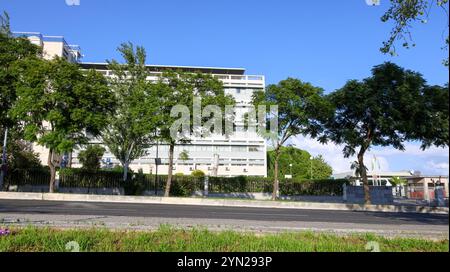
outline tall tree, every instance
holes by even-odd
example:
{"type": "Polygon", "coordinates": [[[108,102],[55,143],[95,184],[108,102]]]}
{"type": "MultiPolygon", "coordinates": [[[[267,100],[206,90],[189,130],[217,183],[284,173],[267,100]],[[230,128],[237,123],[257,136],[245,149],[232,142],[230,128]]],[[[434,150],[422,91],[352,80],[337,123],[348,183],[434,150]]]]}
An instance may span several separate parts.
{"type": "Polygon", "coordinates": [[[362,81],[350,80],[344,87],[329,95],[328,98],[335,108],[334,114],[325,124],[324,133],[318,138],[324,143],[330,140],[336,143],[345,145],[343,152],[345,157],[349,157],[357,153],[357,161],[354,165],[362,179],[365,193],[365,202],[370,205],[370,195],[367,174],[367,169],[364,162],[364,154],[373,146],[391,146],[400,150],[404,150],[404,142],[410,140],[417,140],[422,141],[422,149],[431,145],[448,146],[448,101],[440,101],[443,107],[437,107],[431,102],[432,98],[441,97],[445,93],[431,92],[420,74],[402,68],[394,64],[388,62],[372,68],[372,76],[362,81]],[[446,107],[447,111],[441,110],[446,107]]]}
{"type": "Polygon", "coordinates": [[[139,46],[135,48],[132,43],[124,43],[118,49],[126,63],[121,64],[114,60],[110,61],[108,67],[112,71],[113,76],[109,78],[109,85],[115,96],[116,106],[114,114],[108,116],[108,125],[102,133],[101,137],[104,143],[112,154],[119,160],[123,167],[123,179],[125,182],[128,178],[129,165],[132,161],[145,155],[154,139],[156,126],[159,119],[159,102],[158,95],[153,91],[155,90],[147,80],[149,74],[146,65],[146,53],[144,48],[139,46]]]}
{"type": "Polygon", "coordinates": [[[6,127],[11,128],[14,126],[13,121],[9,118],[7,114],[17,97],[15,87],[15,85],[21,75],[18,69],[19,65],[18,64],[22,62],[26,62],[29,58],[35,58],[41,55],[41,48],[33,44],[27,38],[16,38],[12,37],[9,28],[9,17],[5,12],[5,16],[0,16],[1,23],[0,28],[0,127],[4,128],[6,127]]]}
{"type": "MultiPolygon", "coordinates": [[[[414,24],[419,22],[425,24],[427,23],[432,9],[436,7],[440,8],[446,16],[445,26],[443,23],[443,33],[446,33],[443,49],[448,51],[449,41],[448,29],[449,25],[448,14],[448,0],[390,0],[390,7],[380,19],[384,22],[392,21],[394,25],[387,41],[383,42],[383,46],[380,50],[384,53],[388,53],[392,55],[396,55],[396,47],[395,45],[397,41],[401,41],[403,48],[409,48],[415,46],[411,30],[414,24]]],[[[445,66],[449,65],[448,57],[442,62],[445,66]]]]}
{"type": "MultiPolygon", "coordinates": [[[[222,113],[227,105],[233,106],[235,102],[231,96],[225,94],[222,82],[215,78],[210,74],[196,73],[190,73],[179,71],[168,71],[164,72],[155,86],[159,94],[161,109],[161,115],[162,119],[158,130],[160,139],[169,145],[169,157],[168,174],[165,191],[165,196],[169,197],[173,174],[174,152],[175,146],[180,143],[184,143],[189,142],[192,138],[193,134],[185,135],[180,134],[178,138],[173,138],[171,134],[171,127],[179,118],[171,114],[172,108],[178,105],[184,106],[188,109],[190,114],[194,113],[194,98],[201,98],[201,107],[203,108],[209,105],[216,105],[221,109],[222,113]]],[[[188,125],[193,132],[194,126],[193,118],[205,119],[201,116],[190,116],[188,125]]],[[[199,132],[204,136],[210,133],[207,130],[199,132]]],[[[227,117],[224,115],[220,117],[221,121],[227,117]]],[[[214,116],[216,119],[220,116],[214,116]]]]}
{"type": "Polygon", "coordinates": [[[271,141],[274,148],[274,177],[272,199],[274,200],[278,198],[279,184],[279,161],[283,150],[282,147],[291,137],[302,134],[308,134],[314,137],[318,134],[320,127],[317,121],[329,112],[330,108],[326,100],[322,98],[323,89],[314,86],[309,83],[305,83],[297,79],[289,78],[274,85],[269,85],[265,92],[261,91],[254,94],[253,101],[253,105],[274,105],[278,106],[278,113],[268,113],[266,123],[268,124],[274,119],[278,120],[278,131],[269,133],[264,135],[271,141]]]}
{"type": "Polygon", "coordinates": [[[56,171],[59,161],[59,156],[67,152],[72,152],[76,146],[87,143],[89,139],[88,135],[97,135],[100,129],[106,125],[106,117],[110,111],[113,100],[105,79],[101,74],[95,71],[82,72],[78,65],[57,57],[51,61],[47,61],[37,58],[20,64],[18,69],[21,74],[19,82],[16,84],[17,100],[10,111],[11,115],[23,125],[24,135],[25,140],[32,141],[49,149],[48,165],[51,173],[50,184],[50,192],[54,192],[56,171]]]}

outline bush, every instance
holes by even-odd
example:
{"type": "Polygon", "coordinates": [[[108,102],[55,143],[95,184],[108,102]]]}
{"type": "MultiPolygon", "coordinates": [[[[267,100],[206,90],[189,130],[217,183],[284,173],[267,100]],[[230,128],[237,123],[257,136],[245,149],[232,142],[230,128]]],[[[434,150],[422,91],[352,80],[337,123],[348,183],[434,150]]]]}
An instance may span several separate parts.
{"type": "Polygon", "coordinates": [[[192,170],[191,176],[198,178],[200,178],[205,177],[205,173],[201,170],[194,170],[193,172],[192,170]]]}
{"type": "Polygon", "coordinates": [[[98,145],[89,145],[86,149],[78,153],[78,158],[80,162],[83,166],[83,169],[94,171],[99,169],[101,165],[100,162],[106,150],[102,146],[98,145]]]}
{"type": "Polygon", "coordinates": [[[197,190],[202,190],[202,188],[203,180],[201,179],[189,176],[185,176],[181,177],[177,176],[175,178],[174,176],[171,186],[170,195],[173,196],[186,197],[190,196],[197,190]]]}
{"type": "Polygon", "coordinates": [[[125,194],[126,195],[134,195],[138,196],[143,194],[146,189],[146,183],[145,176],[141,168],[138,173],[131,180],[124,182],[123,181],[123,186],[125,194]]]}
{"type": "Polygon", "coordinates": [[[60,170],[60,187],[83,188],[117,188],[122,187],[122,173],[113,171],[100,170],[96,171],[90,171],[85,169],[75,168],[65,168],[60,170]]]}

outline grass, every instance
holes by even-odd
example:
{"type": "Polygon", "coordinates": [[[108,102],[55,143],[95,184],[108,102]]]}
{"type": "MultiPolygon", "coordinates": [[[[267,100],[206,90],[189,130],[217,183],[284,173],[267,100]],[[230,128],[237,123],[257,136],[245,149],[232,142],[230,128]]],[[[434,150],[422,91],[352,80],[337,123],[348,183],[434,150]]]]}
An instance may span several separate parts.
{"type": "Polygon", "coordinates": [[[370,234],[342,236],[309,232],[302,232],[256,235],[252,233],[239,233],[230,231],[216,232],[211,232],[205,229],[194,229],[190,230],[178,229],[164,225],[155,231],[113,231],[105,229],[82,229],[64,230],[49,228],[40,228],[32,227],[11,229],[12,234],[0,237],[0,252],[60,252],[69,251],[66,247],[67,243],[74,241],[79,245],[80,251],[85,252],[215,252],[355,252],[368,251],[366,247],[367,243],[373,241],[379,243],[380,251],[393,252],[449,252],[448,240],[436,241],[406,238],[400,238],[388,239],[370,234]]]}

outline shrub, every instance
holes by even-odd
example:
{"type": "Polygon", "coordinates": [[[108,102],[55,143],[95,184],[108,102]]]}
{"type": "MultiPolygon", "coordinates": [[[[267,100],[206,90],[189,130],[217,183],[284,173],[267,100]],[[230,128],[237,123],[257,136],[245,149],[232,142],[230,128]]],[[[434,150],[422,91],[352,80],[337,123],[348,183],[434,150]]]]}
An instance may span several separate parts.
{"type": "Polygon", "coordinates": [[[86,149],[78,153],[78,158],[84,169],[92,171],[98,170],[101,166],[100,161],[103,156],[106,149],[99,145],[89,145],[86,149]]]}
{"type": "Polygon", "coordinates": [[[138,172],[131,180],[124,182],[123,181],[123,186],[125,194],[126,195],[134,195],[139,196],[137,195],[142,195],[143,193],[146,189],[146,183],[145,176],[141,168],[138,172]]]}
{"type": "Polygon", "coordinates": [[[194,170],[193,172],[192,170],[191,176],[198,178],[200,178],[205,177],[205,173],[201,170],[194,170]]]}
{"type": "Polygon", "coordinates": [[[176,178],[175,176],[171,187],[170,195],[173,196],[177,196],[186,197],[190,196],[197,190],[201,190],[203,182],[202,179],[197,178],[189,176],[185,176],[181,177],[177,176],[176,178]]]}

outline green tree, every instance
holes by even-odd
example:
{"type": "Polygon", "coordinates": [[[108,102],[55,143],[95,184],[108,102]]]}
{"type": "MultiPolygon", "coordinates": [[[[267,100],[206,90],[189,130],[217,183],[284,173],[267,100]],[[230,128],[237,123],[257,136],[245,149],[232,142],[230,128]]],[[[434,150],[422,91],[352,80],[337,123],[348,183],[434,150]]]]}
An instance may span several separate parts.
{"type": "Polygon", "coordinates": [[[108,119],[108,125],[102,133],[102,138],[103,142],[114,156],[118,159],[123,167],[123,180],[126,181],[128,177],[129,166],[132,161],[147,154],[148,149],[155,138],[155,131],[159,117],[159,100],[147,78],[149,74],[146,65],[146,53],[144,48],[139,46],[135,49],[132,43],[124,43],[118,49],[126,63],[120,64],[114,60],[108,62],[108,68],[112,71],[113,75],[109,80],[109,85],[115,96],[116,106],[114,114],[110,115],[108,119]]]}
{"type": "Polygon", "coordinates": [[[0,128],[18,128],[11,118],[9,117],[8,112],[11,108],[17,98],[16,89],[15,85],[21,76],[21,70],[18,69],[20,65],[19,64],[27,61],[31,58],[35,58],[41,56],[41,48],[33,44],[26,38],[16,38],[12,37],[9,28],[9,17],[6,12],[4,16],[0,16],[0,87],[0,128]]]}
{"type": "MultiPolygon", "coordinates": [[[[414,24],[419,22],[425,24],[427,23],[432,9],[435,7],[442,9],[448,19],[448,0],[390,0],[391,4],[390,8],[385,13],[381,18],[382,22],[387,22],[392,21],[394,25],[390,33],[388,40],[384,42],[380,52],[396,55],[396,50],[395,43],[399,40],[404,48],[415,47],[411,30],[414,24]]],[[[450,20],[446,19],[446,26],[442,28],[447,34],[444,43],[443,49],[448,51],[449,42],[448,29],[450,20]]],[[[442,62],[445,66],[449,65],[448,57],[442,62]]]]}
{"type": "Polygon", "coordinates": [[[448,101],[442,103],[447,110],[445,113],[438,107],[432,106],[431,98],[441,94],[429,93],[425,81],[420,74],[402,68],[394,64],[388,62],[372,68],[372,76],[362,81],[352,80],[346,83],[344,87],[329,95],[328,98],[335,108],[335,113],[325,124],[324,134],[319,137],[320,141],[324,143],[330,140],[336,143],[345,145],[343,152],[345,157],[353,156],[357,151],[357,162],[355,166],[363,181],[366,203],[370,204],[370,196],[367,175],[367,169],[364,163],[364,154],[373,146],[389,146],[404,151],[404,142],[410,140],[418,140],[422,142],[422,149],[431,145],[442,146],[448,146],[448,101]]]}
{"type": "MultiPolygon", "coordinates": [[[[279,160],[279,176],[283,177],[283,176],[292,174],[294,179],[325,179],[330,177],[332,173],[332,168],[324,161],[323,157],[319,155],[311,160],[311,156],[309,152],[290,146],[286,147],[282,146],[281,149],[281,154],[279,160]],[[311,167],[313,172],[311,177],[311,167]]],[[[268,177],[274,177],[275,151],[273,150],[268,151],[268,177]]]]}
{"type": "MultiPolygon", "coordinates": [[[[234,100],[230,95],[226,95],[224,91],[222,82],[215,78],[210,74],[194,73],[189,73],[181,71],[165,71],[155,85],[158,91],[158,95],[161,107],[160,115],[162,119],[158,128],[158,137],[169,145],[169,157],[168,174],[165,191],[165,197],[169,196],[173,173],[173,169],[174,151],[175,145],[182,143],[186,143],[190,141],[191,135],[185,135],[181,133],[175,140],[172,136],[171,131],[172,126],[179,118],[170,113],[174,107],[179,105],[187,107],[190,113],[193,113],[194,98],[201,98],[201,106],[203,108],[209,105],[217,105],[223,112],[226,105],[234,106],[234,100]]],[[[189,125],[192,132],[193,124],[193,118],[199,118],[203,120],[202,116],[190,116],[189,125]]],[[[203,135],[207,135],[209,131],[202,131],[203,135]]],[[[224,114],[221,120],[227,118],[224,114]]]]}
{"type": "Polygon", "coordinates": [[[407,184],[407,180],[403,178],[399,177],[392,177],[390,180],[391,183],[395,186],[403,186],[407,184]]]}
{"type": "Polygon", "coordinates": [[[55,184],[56,169],[60,162],[60,155],[68,152],[72,152],[76,146],[86,144],[89,140],[89,135],[96,136],[100,129],[106,125],[106,117],[109,113],[113,100],[105,79],[100,73],[92,70],[85,73],[80,70],[79,66],[57,57],[51,61],[46,61],[38,58],[22,63],[19,68],[21,74],[20,81],[16,84],[17,100],[9,113],[23,126],[25,140],[34,142],[49,149],[48,164],[51,173],[50,184],[50,192],[54,192],[55,184]]]}
{"type": "Polygon", "coordinates": [[[89,171],[94,171],[98,170],[101,166],[101,159],[106,151],[105,148],[99,145],[88,145],[87,148],[79,152],[78,157],[79,160],[82,165],[83,169],[85,169],[89,171]]]}
{"type": "MultiPolygon", "coordinates": [[[[16,132],[13,130],[8,137],[7,153],[8,171],[10,172],[16,169],[32,169],[41,168],[42,166],[38,156],[32,149],[30,145],[24,141],[20,139],[16,132]]],[[[4,131],[0,128],[0,135],[4,135],[4,131]]],[[[1,145],[0,147],[0,155],[3,151],[1,145]]]]}
{"type": "Polygon", "coordinates": [[[186,161],[190,160],[189,159],[189,152],[185,150],[181,151],[183,152],[180,152],[179,156],[179,160],[186,161]]]}
{"type": "Polygon", "coordinates": [[[297,79],[289,78],[274,85],[269,85],[265,92],[261,91],[254,94],[253,101],[254,106],[263,105],[274,105],[278,106],[278,113],[268,113],[266,123],[268,124],[274,119],[278,120],[278,132],[273,132],[263,135],[271,141],[274,148],[274,155],[273,159],[274,165],[274,178],[272,200],[277,199],[279,187],[279,162],[282,152],[282,146],[293,136],[304,134],[308,134],[313,137],[317,135],[320,129],[317,121],[329,112],[330,107],[325,99],[323,99],[323,89],[314,86],[309,83],[305,83],[297,79]]]}
{"type": "Polygon", "coordinates": [[[205,173],[201,170],[197,170],[199,169],[192,171],[191,176],[198,178],[201,178],[205,176],[205,173]]]}

